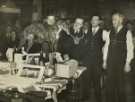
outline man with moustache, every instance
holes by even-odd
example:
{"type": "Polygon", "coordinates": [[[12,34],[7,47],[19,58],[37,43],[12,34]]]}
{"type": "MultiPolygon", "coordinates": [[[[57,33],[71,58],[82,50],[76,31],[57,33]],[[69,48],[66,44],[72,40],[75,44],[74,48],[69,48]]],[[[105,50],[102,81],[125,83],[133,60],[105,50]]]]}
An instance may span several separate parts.
{"type": "Polygon", "coordinates": [[[76,59],[76,60],[80,62],[78,63],[82,63],[82,59],[84,56],[84,49],[83,51],[84,45],[84,36],[85,36],[83,32],[83,29],[84,19],[80,17],[76,18],[72,28],[70,28],[70,35],[72,39],[72,42],[69,43],[72,43],[73,47],[72,45],[72,51],[70,51],[70,56],[72,59],[76,59]]]}
{"type": "Polygon", "coordinates": [[[60,38],[58,42],[58,48],[59,52],[61,52],[64,58],[65,56],[66,58],[67,59],[74,59],[78,61],[80,63],[82,63],[82,57],[84,57],[84,52],[83,54],[84,48],[83,50],[84,42],[83,44],[84,40],[84,34],[82,30],[83,26],[83,22],[84,22],[83,18],[77,17],[79,18],[76,18],[73,25],[68,31],[64,30],[61,31],[63,32],[60,32],[62,36],[60,36],[60,38]]]}

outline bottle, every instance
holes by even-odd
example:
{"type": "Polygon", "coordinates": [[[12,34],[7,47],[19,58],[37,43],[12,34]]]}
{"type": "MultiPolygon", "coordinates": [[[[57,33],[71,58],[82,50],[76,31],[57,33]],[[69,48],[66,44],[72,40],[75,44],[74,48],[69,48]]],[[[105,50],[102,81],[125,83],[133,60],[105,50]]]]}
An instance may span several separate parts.
{"type": "Polygon", "coordinates": [[[15,60],[16,47],[11,49],[13,50],[10,52],[10,56],[11,58],[9,59],[12,59],[8,61],[10,61],[10,72],[11,70],[10,74],[13,75],[15,74],[16,65],[15,60]]]}
{"type": "Polygon", "coordinates": [[[15,61],[15,54],[17,53],[17,49],[18,48],[14,47],[13,58],[13,68],[14,66],[13,70],[15,75],[18,71],[16,64],[17,64],[15,61]]]}
{"type": "Polygon", "coordinates": [[[15,60],[15,54],[17,53],[17,49],[18,48],[14,47],[13,56],[13,63],[15,60]]]}
{"type": "Polygon", "coordinates": [[[45,66],[44,61],[44,54],[42,49],[41,48],[39,60],[39,65],[44,66],[45,66]]]}

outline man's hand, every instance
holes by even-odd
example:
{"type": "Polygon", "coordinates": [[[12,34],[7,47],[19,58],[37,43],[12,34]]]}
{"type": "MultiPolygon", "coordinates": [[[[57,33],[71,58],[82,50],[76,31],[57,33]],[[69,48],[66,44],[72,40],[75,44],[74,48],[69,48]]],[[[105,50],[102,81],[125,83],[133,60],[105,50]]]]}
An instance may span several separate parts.
{"type": "Polygon", "coordinates": [[[76,72],[73,76],[74,80],[75,79],[79,78],[79,73],[76,72]]]}
{"type": "Polygon", "coordinates": [[[130,63],[126,63],[124,69],[125,72],[127,73],[131,71],[131,68],[130,63]]]}
{"type": "Polygon", "coordinates": [[[66,61],[70,60],[70,58],[68,54],[64,54],[63,57],[64,57],[64,61],[66,61]]]}

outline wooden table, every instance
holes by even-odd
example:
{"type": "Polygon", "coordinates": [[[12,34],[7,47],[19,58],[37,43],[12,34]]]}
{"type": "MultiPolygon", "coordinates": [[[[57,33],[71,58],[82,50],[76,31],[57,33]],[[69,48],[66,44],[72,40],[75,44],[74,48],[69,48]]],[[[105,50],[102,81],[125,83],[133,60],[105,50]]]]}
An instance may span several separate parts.
{"type": "MultiPolygon", "coordinates": [[[[58,100],[57,95],[62,92],[62,91],[67,89],[67,85],[70,79],[71,81],[71,79],[74,80],[74,78],[69,79],[65,78],[67,79],[62,78],[54,77],[49,79],[51,80],[50,81],[42,83],[43,84],[37,84],[36,87],[40,89],[38,90],[46,91],[47,92],[48,90],[48,96],[45,98],[48,99],[52,98],[54,102],[58,102],[58,100]]],[[[82,73],[86,70],[86,67],[79,67],[76,72],[78,75],[78,79],[80,77],[82,73]]]]}
{"type": "MultiPolygon", "coordinates": [[[[30,91],[31,91],[32,87],[34,91],[42,91],[47,92],[47,97],[45,97],[45,100],[49,99],[53,99],[54,102],[58,102],[58,100],[57,95],[63,91],[64,89],[65,91],[68,83],[68,79],[58,78],[54,77],[54,76],[48,79],[45,79],[45,82],[39,83],[35,82],[37,81],[31,78],[26,78],[13,75],[7,74],[5,75],[0,75],[0,90],[3,90],[8,88],[12,88],[16,87],[18,90],[19,91],[23,93],[30,91]]],[[[3,69],[3,66],[6,67],[5,69],[4,67],[4,71],[6,68],[9,69],[11,68],[7,68],[9,67],[9,63],[6,64],[4,61],[4,63],[0,62],[0,70],[1,68],[3,69]]],[[[86,68],[81,68],[83,69],[78,69],[77,72],[79,75],[79,77],[82,73],[82,72],[86,70],[86,68]]]]}

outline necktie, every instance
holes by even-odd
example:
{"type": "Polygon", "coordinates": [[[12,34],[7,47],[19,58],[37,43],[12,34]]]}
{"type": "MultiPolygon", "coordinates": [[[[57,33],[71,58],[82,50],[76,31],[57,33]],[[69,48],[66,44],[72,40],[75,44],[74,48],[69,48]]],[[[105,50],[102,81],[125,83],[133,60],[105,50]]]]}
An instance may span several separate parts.
{"type": "Polygon", "coordinates": [[[94,36],[96,33],[96,29],[94,28],[92,32],[94,36]]]}

